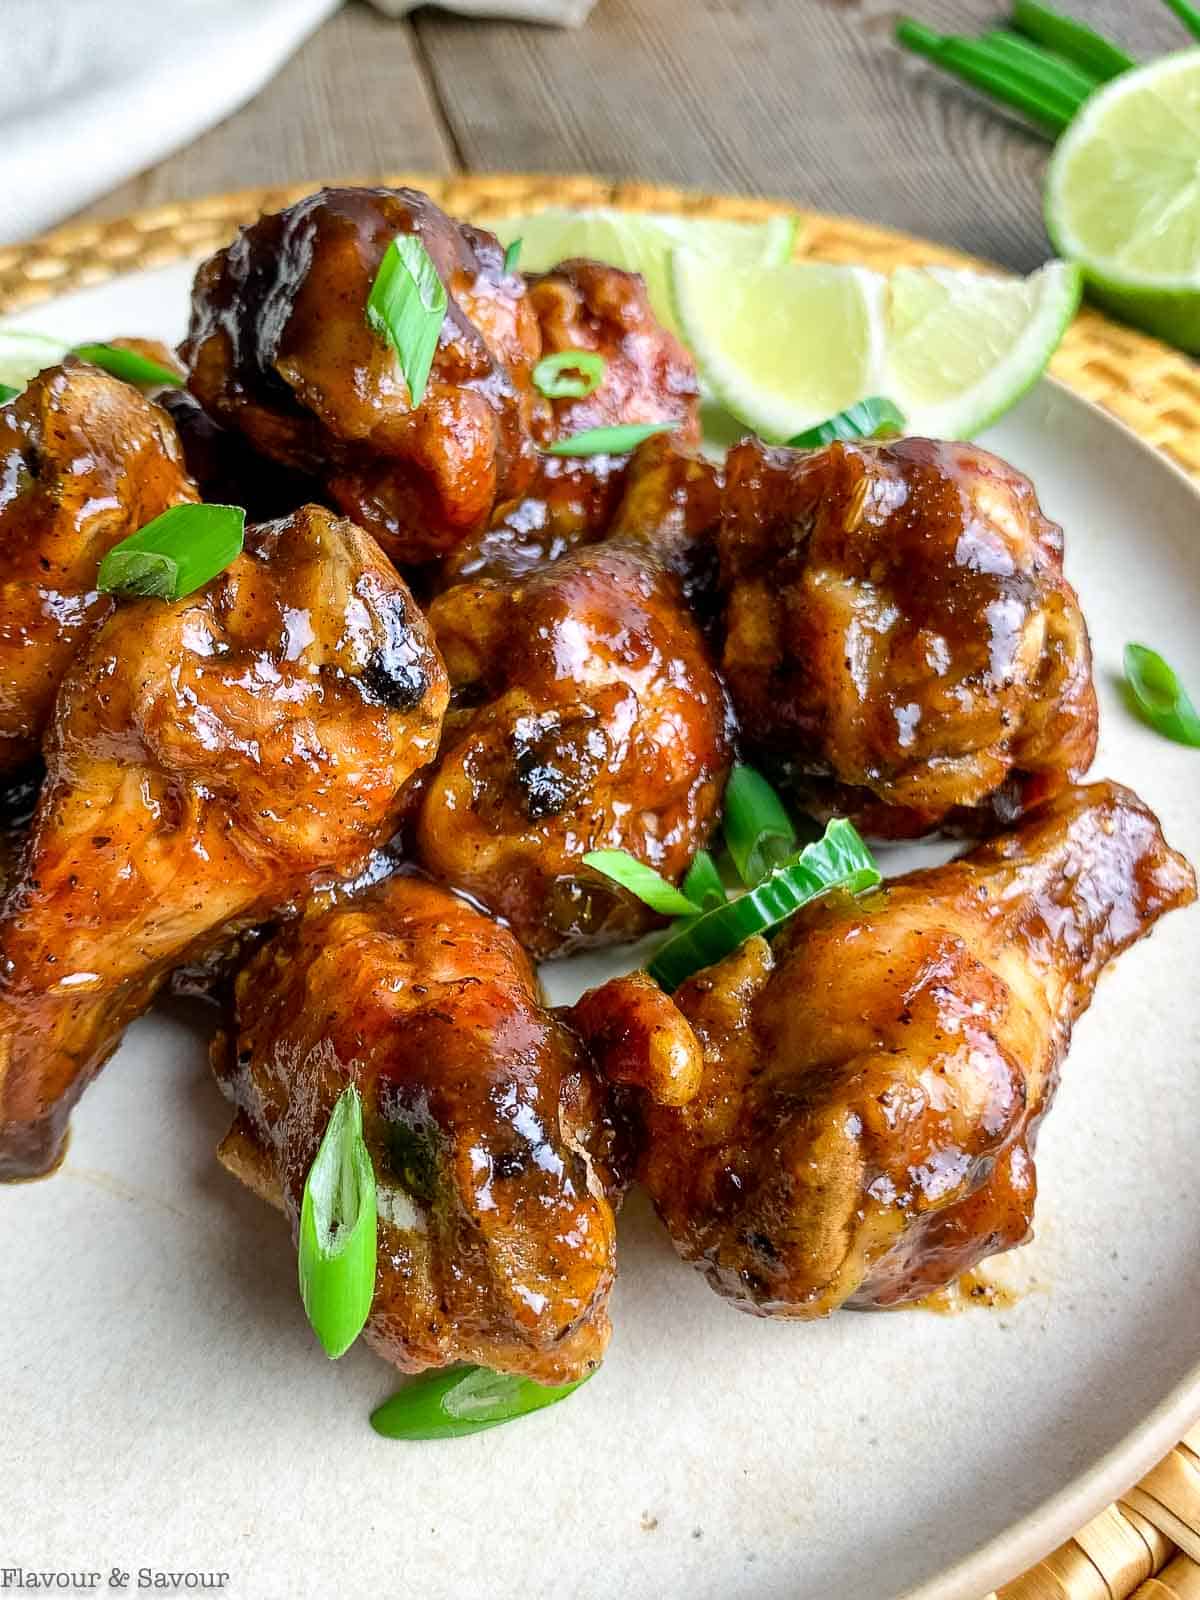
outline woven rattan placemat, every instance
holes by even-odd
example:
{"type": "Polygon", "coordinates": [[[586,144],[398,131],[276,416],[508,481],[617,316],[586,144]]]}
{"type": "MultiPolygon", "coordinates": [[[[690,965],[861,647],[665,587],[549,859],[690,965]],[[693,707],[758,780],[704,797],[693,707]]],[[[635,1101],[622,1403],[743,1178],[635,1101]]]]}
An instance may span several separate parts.
{"type": "MultiPolygon", "coordinates": [[[[1200,1424],[1122,1499],[1102,1512],[1038,1566],[998,1591],[1002,1600],[1200,1600],[1200,1424]]],[[[310,192],[317,180],[300,188],[250,190],[158,207],[109,221],[72,224],[24,244],[0,246],[0,314],[135,270],[151,268],[210,251],[228,240],[237,226],[310,192]]],[[[1086,309],[1069,329],[1051,365],[1052,375],[1107,410],[1200,479],[1200,366],[1157,342],[1086,309]]],[[[700,194],[631,183],[613,185],[591,178],[497,175],[436,179],[412,173],[385,179],[420,186],[449,212],[475,220],[552,205],[601,205],[754,221],[797,208],[769,200],[700,194]]],[[[862,263],[884,271],[903,265],[978,265],[958,252],[849,218],[802,211],[796,254],[814,259],[862,263]]],[[[97,337],[138,333],[132,329],[97,329],[97,337]]]]}

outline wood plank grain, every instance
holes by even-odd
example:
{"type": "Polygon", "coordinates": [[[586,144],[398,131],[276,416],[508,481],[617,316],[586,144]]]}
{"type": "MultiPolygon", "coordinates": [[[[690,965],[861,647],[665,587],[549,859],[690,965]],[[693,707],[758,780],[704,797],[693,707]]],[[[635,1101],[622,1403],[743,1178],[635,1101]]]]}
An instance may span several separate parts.
{"type": "Polygon", "coordinates": [[[339,13],[307,41],[256,99],[181,151],[118,188],[80,214],[107,218],[156,203],[257,185],[294,183],[407,169],[443,173],[455,170],[454,150],[420,64],[410,23],[387,19],[365,6],[351,5],[339,13]]]}
{"type": "MultiPolygon", "coordinates": [[[[985,100],[897,50],[891,37],[898,6],[885,0],[601,0],[586,27],[572,33],[516,23],[475,23],[430,10],[417,13],[414,26],[467,170],[583,171],[714,189],[766,193],[900,227],[1027,271],[1048,252],[1040,211],[1041,178],[1049,146],[985,100]]],[[[1063,5],[1147,55],[1181,47],[1188,39],[1177,21],[1152,0],[1060,0],[1063,5]]],[[[998,0],[908,0],[923,20],[946,31],[977,32],[999,20],[998,0]]]]}

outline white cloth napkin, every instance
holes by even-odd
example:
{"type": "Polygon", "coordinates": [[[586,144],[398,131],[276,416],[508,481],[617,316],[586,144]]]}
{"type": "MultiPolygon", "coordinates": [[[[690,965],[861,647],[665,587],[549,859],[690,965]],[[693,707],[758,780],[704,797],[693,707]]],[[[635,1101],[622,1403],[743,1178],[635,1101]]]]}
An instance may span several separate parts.
{"type": "MultiPolygon", "coordinates": [[[[188,142],[253,97],[311,32],[338,8],[342,0],[2,0],[5,89],[0,101],[0,241],[18,240],[39,232],[188,142]]],[[[474,15],[500,15],[573,25],[583,22],[596,0],[443,0],[452,9],[474,15]]],[[[398,17],[420,0],[374,0],[380,9],[398,17]]]]}

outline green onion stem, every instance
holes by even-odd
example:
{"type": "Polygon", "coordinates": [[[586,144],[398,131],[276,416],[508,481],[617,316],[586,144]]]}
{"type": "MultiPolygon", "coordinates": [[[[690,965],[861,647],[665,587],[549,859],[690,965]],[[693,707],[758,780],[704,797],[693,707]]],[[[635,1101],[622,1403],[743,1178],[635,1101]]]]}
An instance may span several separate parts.
{"type": "Polygon", "coordinates": [[[1083,100],[1096,90],[1101,80],[1085,70],[1009,31],[997,30],[984,35],[979,42],[992,50],[1000,60],[1006,61],[1018,70],[1025,70],[1032,81],[1060,89],[1083,100]]]}
{"type": "Polygon", "coordinates": [[[1164,4],[1175,14],[1194,37],[1200,39],[1200,10],[1183,0],[1164,0],[1164,4]]]}
{"type": "Polygon", "coordinates": [[[1025,36],[1063,57],[1103,83],[1135,66],[1137,62],[1116,44],[1082,23],[1058,13],[1038,0],[1013,0],[1012,26],[1025,36]]]}
{"type": "Polygon", "coordinates": [[[971,86],[1025,114],[1055,136],[1063,131],[1079,108],[1083,97],[1033,82],[1028,75],[997,56],[985,46],[972,41],[940,35],[904,17],[897,25],[896,38],[901,45],[925,57],[971,86]]]}

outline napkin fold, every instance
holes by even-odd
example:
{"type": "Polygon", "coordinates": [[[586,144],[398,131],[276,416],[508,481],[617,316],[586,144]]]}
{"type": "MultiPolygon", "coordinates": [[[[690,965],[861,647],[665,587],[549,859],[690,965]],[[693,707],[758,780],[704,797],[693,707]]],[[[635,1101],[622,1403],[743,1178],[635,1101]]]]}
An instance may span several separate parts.
{"type": "MultiPolygon", "coordinates": [[[[340,6],[343,0],[3,0],[5,91],[0,101],[0,241],[14,241],[41,231],[187,143],[254,96],[307,37],[340,6]]],[[[595,0],[444,0],[451,9],[475,16],[504,16],[575,26],[585,19],[595,0]]],[[[414,8],[418,0],[373,0],[379,9],[397,17],[414,8]]]]}

